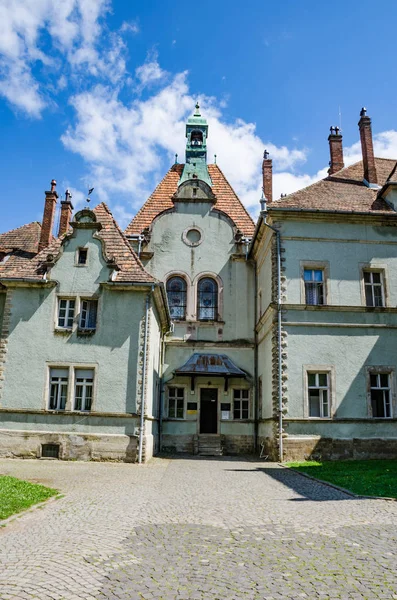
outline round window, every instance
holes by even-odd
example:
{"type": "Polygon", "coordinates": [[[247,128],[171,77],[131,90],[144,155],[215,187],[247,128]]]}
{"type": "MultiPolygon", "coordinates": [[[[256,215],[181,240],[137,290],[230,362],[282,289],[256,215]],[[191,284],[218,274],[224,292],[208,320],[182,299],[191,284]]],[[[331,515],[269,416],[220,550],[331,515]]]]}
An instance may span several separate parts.
{"type": "Polygon", "coordinates": [[[202,232],[199,228],[195,227],[187,229],[183,232],[183,241],[188,245],[192,247],[198,246],[203,240],[203,236],[202,232]]]}

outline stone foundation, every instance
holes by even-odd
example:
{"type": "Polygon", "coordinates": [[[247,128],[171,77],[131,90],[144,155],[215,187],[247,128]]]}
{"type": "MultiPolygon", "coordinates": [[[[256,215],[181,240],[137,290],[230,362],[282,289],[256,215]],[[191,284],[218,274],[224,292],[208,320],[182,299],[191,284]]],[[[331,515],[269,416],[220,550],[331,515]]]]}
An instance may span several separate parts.
{"type": "Polygon", "coordinates": [[[316,437],[292,437],[289,436],[284,439],[284,461],[311,460],[378,459],[397,458],[397,439],[365,438],[339,439],[316,437]]]}
{"type": "MultiPolygon", "coordinates": [[[[137,457],[138,438],[135,436],[102,434],[65,433],[4,430],[0,430],[0,457],[13,458],[42,458],[42,444],[54,444],[59,445],[59,460],[82,460],[135,462],[137,457]]],[[[146,461],[150,458],[146,452],[146,461]]]]}
{"type": "Polygon", "coordinates": [[[254,454],[255,450],[254,441],[254,437],[246,435],[222,435],[222,441],[223,455],[253,454],[254,454]]]}
{"type": "Polygon", "coordinates": [[[197,446],[197,435],[180,435],[162,434],[162,438],[161,451],[167,453],[178,453],[197,454],[198,449],[197,446]]]}

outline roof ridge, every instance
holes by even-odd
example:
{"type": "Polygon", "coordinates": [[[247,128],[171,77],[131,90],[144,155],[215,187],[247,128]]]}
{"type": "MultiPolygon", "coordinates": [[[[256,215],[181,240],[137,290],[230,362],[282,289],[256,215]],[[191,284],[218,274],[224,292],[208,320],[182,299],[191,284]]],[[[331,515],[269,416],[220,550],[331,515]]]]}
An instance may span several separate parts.
{"type": "Polygon", "coordinates": [[[1,233],[0,232],[0,236],[10,234],[29,226],[36,224],[40,226],[41,229],[41,223],[38,221],[32,221],[34,222],[27,223],[23,225],[1,233]]]}
{"type": "Polygon", "coordinates": [[[224,174],[221,168],[215,163],[213,164],[208,164],[208,166],[210,166],[218,170],[221,174],[227,184],[232,192],[235,198],[245,212],[246,214],[252,222],[254,225],[254,221],[245,206],[239,198],[236,193],[234,189],[231,185],[229,181],[224,174]]]}
{"type": "MultiPolygon", "coordinates": [[[[96,206],[94,210],[98,207],[101,206],[104,208],[110,217],[125,246],[141,270],[150,275],[142,263],[140,259],[136,253],[131,246],[126,236],[117,222],[111,211],[108,206],[105,202],[101,202],[100,204],[96,206]]],[[[106,242],[104,239],[105,244],[106,246],[106,242]]],[[[99,236],[101,235],[99,231],[99,236]]]]}

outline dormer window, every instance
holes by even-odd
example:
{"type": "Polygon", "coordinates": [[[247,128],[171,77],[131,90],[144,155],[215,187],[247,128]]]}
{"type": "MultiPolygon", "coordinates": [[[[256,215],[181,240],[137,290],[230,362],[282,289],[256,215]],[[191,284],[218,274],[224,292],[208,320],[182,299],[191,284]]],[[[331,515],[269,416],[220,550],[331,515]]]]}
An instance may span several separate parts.
{"type": "Polygon", "coordinates": [[[191,134],[191,145],[194,146],[202,146],[203,144],[203,133],[200,131],[193,131],[191,134]]]}
{"type": "Polygon", "coordinates": [[[88,249],[86,248],[79,248],[78,253],[78,258],[77,263],[79,266],[83,266],[87,264],[88,254],[88,249]]]}

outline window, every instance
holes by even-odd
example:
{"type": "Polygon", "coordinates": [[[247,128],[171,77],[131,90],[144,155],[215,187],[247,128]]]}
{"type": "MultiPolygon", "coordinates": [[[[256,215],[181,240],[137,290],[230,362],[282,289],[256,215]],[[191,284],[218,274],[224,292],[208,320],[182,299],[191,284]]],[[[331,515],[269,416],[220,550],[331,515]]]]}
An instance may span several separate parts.
{"type": "Polygon", "coordinates": [[[305,268],[304,271],[305,300],[307,305],[325,305],[324,282],[324,269],[309,269],[305,268]]]}
{"type": "Polygon", "coordinates": [[[69,369],[68,368],[64,369],[50,369],[50,383],[49,406],[49,410],[65,410],[68,389],[68,385],[69,369]]]}
{"type": "Polygon", "coordinates": [[[372,417],[377,418],[389,418],[392,416],[391,397],[390,373],[370,373],[370,387],[371,409],[372,417]]]}
{"type": "Polygon", "coordinates": [[[233,389],[233,416],[234,420],[240,420],[249,418],[249,390],[243,389],[233,389]]]}
{"type": "Polygon", "coordinates": [[[198,284],[198,320],[217,320],[218,314],[218,286],[215,280],[208,278],[202,278],[198,284]]]}
{"type": "Polygon", "coordinates": [[[329,373],[314,373],[308,372],[307,375],[308,393],[309,411],[309,417],[330,418],[330,404],[329,373]]]}
{"type": "Polygon", "coordinates": [[[384,307],[384,296],[383,289],[382,272],[378,271],[363,271],[364,284],[365,292],[365,301],[367,307],[384,307]]]}
{"type": "Polygon", "coordinates": [[[203,142],[203,133],[200,131],[192,131],[191,136],[191,145],[194,146],[202,146],[203,142]]]}
{"type": "Polygon", "coordinates": [[[97,313],[97,307],[98,305],[97,300],[81,300],[81,307],[79,325],[79,329],[92,330],[92,331],[96,329],[97,313]]]}
{"type": "Polygon", "coordinates": [[[86,248],[79,248],[78,253],[78,265],[85,265],[87,264],[88,254],[88,249],[86,248]]]}
{"type": "Polygon", "coordinates": [[[170,309],[171,319],[176,320],[184,320],[186,317],[186,281],[181,277],[171,277],[167,282],[166,288],[167,290],[168,303],[170,309]]]}
{"type": "Polygon", "coordinates": [[[81,411],[91,411],[93,393],[94,369],[75,369],[75,383],[74,406],[74,410],[81,411]]]}
{"type": "Polygon", "coordinates": [[[59,299],[58,304],[58,327],[60,328],[71,329],[73,325],[74,318],[75,304],[75,299],[59,299]]]}
{"type": "Polygon", "coordinates": [[[184,418],[184,388],[174,387],[169,387],[168,390],[168,414],[169,418],[182,419],[184,418]]]}

